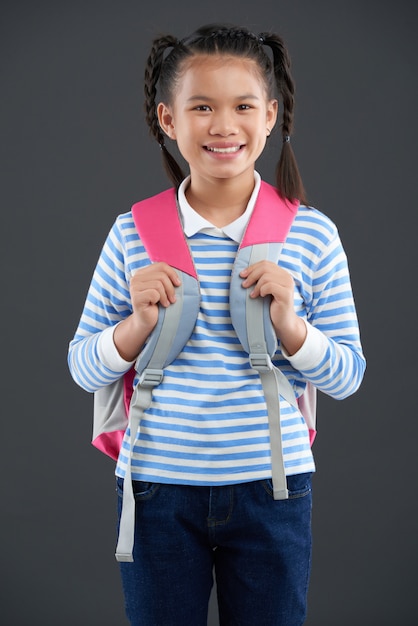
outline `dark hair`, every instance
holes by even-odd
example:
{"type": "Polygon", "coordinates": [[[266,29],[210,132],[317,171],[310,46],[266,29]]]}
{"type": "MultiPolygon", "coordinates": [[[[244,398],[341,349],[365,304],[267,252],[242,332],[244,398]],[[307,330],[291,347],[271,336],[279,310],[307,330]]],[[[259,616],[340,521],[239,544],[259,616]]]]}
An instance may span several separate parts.
{"type": "Polygon", "coordinates": [[[276,171],[276,185],[281,196],[290,200],[297,199],[306,204],[304,188],[290,141],[293,126],[294,108],[294,83],[290,71],[290,57],[283,41],[277,34],[264,32],[256,35],[246,29],[233,26],[215,24],[202,27],[192,34],[180,41],[169,35],[156,38],[153,42],[150,54],[147,61],[145,73],[145,103],[146,119],[151,133],[161,147],[165,169],[171,181],[177,188],[184,178],[184,172],[165,146],[165,136],[158,122],[156,98],[158,85],[160,100],[171,105],[175,89],[181,77],[182,64],[187,59],[197,55],[229,55],[247,58],[256,62],[266,86],[268,97],[273,99],[277,90],[283,110],[281,128],[283,143],[276,171]],[[264,46],[271,47],[273,63],[265,50],[264,46]],[[172,49],[165,57],[167,48],[172,49]]]}

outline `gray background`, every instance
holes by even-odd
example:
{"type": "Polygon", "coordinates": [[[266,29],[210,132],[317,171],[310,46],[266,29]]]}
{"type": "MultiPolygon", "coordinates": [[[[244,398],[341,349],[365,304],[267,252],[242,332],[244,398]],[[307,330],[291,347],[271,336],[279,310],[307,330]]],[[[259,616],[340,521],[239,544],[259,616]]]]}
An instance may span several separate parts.
{"type": "MultiPolygon", "coordinates": [[[[125,623],[118,571],[113,556],[116,524],[113,463],[90,446],[92,398],[73,384],[66,367],[67,344],[74,332],[98,253],[116,214],[128,210],[133,202],[168,187],[157,146],[149,139],[142,115],[142,76],[151,40],[159,31],[183,36],[203,23],[220,20],[243,24],[257,32],[271,28],[284,36],[291,52],[297,88],[297,111],[294,146],[311,202],[337,222],[348,255],[368,366],[362,389],[353,397],[340,403],[321,396],[319,411],[319,435],[314,447],[318,469],[314,483],[314,548],[308,626],[408,626],[416,623],[417,493],[416,334],[417,289],[411,273],[416,269],[416,194],[417,84],[416,2],[219,0],[209,2],[72,1],[2,2],[0,23],[2,224],[2,411],[1,428],[3,492],[1,507],[1,623],[7,626],[113,626],[125,623]]],[[[272,139],[258,167],[270,183],[279,139],[272,139]]],[[[211,602],[210,625],[217,625],[215,601],[211,602]]]]}

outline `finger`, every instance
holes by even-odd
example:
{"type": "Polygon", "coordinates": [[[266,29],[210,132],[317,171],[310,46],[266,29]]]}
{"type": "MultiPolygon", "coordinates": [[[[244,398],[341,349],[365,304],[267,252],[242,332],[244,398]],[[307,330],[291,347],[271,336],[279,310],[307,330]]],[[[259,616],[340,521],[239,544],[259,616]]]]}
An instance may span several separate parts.
{"type": "Polygon", "coordinates": [[[153,304],[160,303],[162,306],[167,307],[176,301],[175,290],[171,282],[166,283],[164,278],[159,278],[157,279],[138,282],[131,285],[131,291],[132,301],[140,305],[153,304]]]}
{"type": "Polygon", "coordinates": [[[158,290],[159,300],[164,307],[176,301],[175,287],[177,287],[182,283],[176,271],[171,267],[164,263],[157,263],[137,271],[132,278],[131,283],[131,291],[136,292],[142,292],[148,289],[158,290]]]}
{"type": "Polygon", "coordinates": [[[151,267],[165,274],[174,286],[179,286],[181,283],[180,277],[175,269],[166,263],[162,262],[154,263],[151,267]]]}
{"type": "Polygon", "coordinates": [[[267,273],[277,272],[279,270],[278,266],[274,263],[270,261],[263,260],[248,266],[248,267],[243,269],[240,273],[240,277],[244,279],[247,284],[253,283],[260,279],[260,277],[267,273]]]}
{"type": "Polygon", "coordinates": [[[248,267],[241,272],[240,273],[240,277],[243,278],[242,287],[247,288],[254,284],[259,280],[262,275],[262,271],[256,266],[258,265],[254,265],[248,267]]]}
{"type": "Polygon", "coordinates": [[[171,283],[175,286],[179,286],[181,282],[180,278],[176,270],[167,264],[160,262],[158,263],[154,263],[146,267],[136,271],[132,277],[139,280],[156,279],[166,276],[171,283]]]}

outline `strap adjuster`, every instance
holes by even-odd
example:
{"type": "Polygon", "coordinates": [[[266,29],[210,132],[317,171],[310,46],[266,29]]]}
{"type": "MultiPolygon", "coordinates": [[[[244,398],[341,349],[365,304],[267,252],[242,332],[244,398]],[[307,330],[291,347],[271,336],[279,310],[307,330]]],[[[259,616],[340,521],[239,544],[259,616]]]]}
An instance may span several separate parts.
{"type": "Polygon", "coordinates": [[[139,378],[139,385],[143,387],[153,387],[158,385],[162,382],[164,375],[163,370],[151,369],[145,369],[142,373],[139,378]]]}
{"type": "Polygon", "coordinates": [[[273,364],[270,355],[266,353],[263,354],[251,353],[249,355],[250,364],[252,368],[258,371],[269,371],[273,369],[273,364]]]}

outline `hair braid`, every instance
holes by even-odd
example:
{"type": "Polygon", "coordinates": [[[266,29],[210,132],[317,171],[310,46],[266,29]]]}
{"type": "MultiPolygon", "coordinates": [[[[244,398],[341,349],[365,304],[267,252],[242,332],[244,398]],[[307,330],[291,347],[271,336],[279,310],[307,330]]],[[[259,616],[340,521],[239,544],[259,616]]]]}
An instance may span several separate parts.
{"type": "Polygon", "coordinates": [[[145,104],[144,102],[146,121],[149,127],[151,135],[154,137],[161,147],[163,159],[163,163],[167,174],[177,188],[184,178],[184,174],[180,167],[168,150],[165,144],[165,136],[161,128],[158,120],[156,99],[157,95],[157,85],[160,75],[166,49],[178,45],[178,40],[169,35],[154,39],[152,48],[146,63],[144,84],[145,104]]]}
{"type": "Polygon", "coordinates": [[[290,71],[291,63],[289,54],[283,41],[277,34],[262,33],[259,38],[272,49],[275,78],[278,90],[282,100],[282,121],[281,128],[283,143],[279,161],[276,170],[276,182],[279,190],[283,196],[292,199],[297,199],[306,204],[306,195],[301,177],[290,141],[293,128],[295,97],[294,99],[295,85],[290,71]]]}
{"type": "Polygon", "coordinates": [[[265,34],[261,36],[266,44],[271,47],[273,53],[274,71],[277,87],[282,97],[283,109],[282,134],[284,138],[291,135],[293,127],[294,96],[295,88],[293,79],[290,72],[291,61],[287,50],[282,39],[276,35],[269,35],[265,34]]]}

